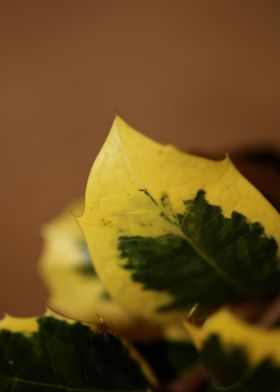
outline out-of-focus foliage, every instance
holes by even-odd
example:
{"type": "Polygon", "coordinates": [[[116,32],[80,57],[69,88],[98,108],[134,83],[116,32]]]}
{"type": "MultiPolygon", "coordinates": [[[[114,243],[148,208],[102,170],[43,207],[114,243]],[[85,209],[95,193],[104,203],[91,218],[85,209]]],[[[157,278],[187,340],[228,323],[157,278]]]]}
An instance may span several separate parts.
{"type": "Polygon", "coordinates": [[[146,391],[151,390],[151,385],[156,382],[144,361],[136,360],[135,355],[131,354],[118,338],[111,334],[108,330],[102,329],[97,325],[88,326],[62,318],[52,313],[39,318],[27,319],[16,319],[9,316],[0,321],[0,392],[9,392],[13,391],[28,392],[38,391],[54,392],[63,391],[67,392],[126,391],[146,391]]]}
{"type": "Polygon", "coordinates": [[[185,322],[185,326],[200,354],[201,359],[207,368],[214,388],[218,390],[223,389],[230,391],[252,391],[261,392],[267,390],[271,392],[275,392],[279,391],[280,385],[280,329],[265,330],[259,327],[247,324],[239,319],[227,310],[221,310],[208,318],[203,327],[198,327],[193,325],[189,322],[185,322]]]}
{"type": "Polygon", "coordinates": [[[159,327],[150,323],[146,322],[140,317],[132,316],[121,308],[112,298],[99,279],[89,254],[87,246],[82,231],[75,218],[83,209],[83,201],[79,200],[66,207],[62,213],[51,222],[45,225],[42,230],[44,242],[43,250],[39,263],[40,274],[49,291],[48,306],[68,316],[80,320],[91,322],[97,322],[101,319],[103,319],[116,330],[124,334],[130,338],[142,340],[148,339],[159,334],[159,327]]]}
{"type": "Polygon", "coordinates": [[[269,203],[235,168],[228,157],[222,161],[212,161],[183,153],[171,146],[163,146],[143,136],[117,116],[108,138],[94,164],[89,178],[85,203],[78,201],[69,206],[55,219],[43,227],[44,247],[39,265],[41,275],[49,290],[49,306],[70,318],[84,322],[70,321],[53,314],[31,319],[15,319],[7,316],[0,323],[0,387],[5,392],[46,391],[54,392],[149,391],[159,389],[154,373],[165,390],[178,392],[224,390],[238,392],[280,391],[280,330],[253,325],[241,319],[260,318],[280,289],[280,262],[279,255],[280,223],[279,214],[269,203]],[[125,338],[116,338],[112,330],[125,338]]]}

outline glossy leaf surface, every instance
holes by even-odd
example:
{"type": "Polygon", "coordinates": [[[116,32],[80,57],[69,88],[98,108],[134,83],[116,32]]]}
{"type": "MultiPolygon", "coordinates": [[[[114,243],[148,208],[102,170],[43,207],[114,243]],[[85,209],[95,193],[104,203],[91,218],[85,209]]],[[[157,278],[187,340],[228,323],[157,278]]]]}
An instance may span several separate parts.
{"type": "Polygon", "coordinates": [[[260,193],[237,171],[228,158],[222,161],[214,161],[185,154],[173,147],[160,145],[137,132],[118,116],[102,149],[93,166],[87,186],[85,212],[79,220],[82,227],[97,270],[106,287],[122,306],[135,313],[160,322],[182,318],[189,312],[195,311],[205,315],[226,303],[234,302],[278,291],[280,287],[279,255],[280,222],[278,213],[260,193]]]}
{"type": "Polygon", "coordinates": [[[106,330],[99,330],[97,326],[93,329],[79,323],[69,322],[63,319],[52,316],[45,316],[40,318],[23,320],[6,317],[0,324],[0,392],[31,392],[36,391],[57,392],[61,391],[70,392],[133,391],[149,391],[150,385],[141,367],[119,340],[106,330]]]}

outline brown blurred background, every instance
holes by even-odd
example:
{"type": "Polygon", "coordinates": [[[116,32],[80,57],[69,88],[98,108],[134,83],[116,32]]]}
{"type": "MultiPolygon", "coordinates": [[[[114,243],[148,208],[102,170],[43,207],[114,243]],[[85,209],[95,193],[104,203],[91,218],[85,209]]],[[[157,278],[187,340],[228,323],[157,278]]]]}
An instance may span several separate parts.
{"type": "MultiPolygon", "coordinates": [[[[83,194],[89,169],[109,129],[116,111],[135,127],[162,142],[171,142],[188,151],[199,151],[204,154],[219,155],[226,150],[236,155],[239,150],[259,148],[280,148],[280,51],[280,1],[253,1],[103,0],[0,0],[0,74],[1,186],[0,191],[1,215],[0,314],[5,311],[19,315],[32,314],[42,311],[46,294],[37,274],[36,265],[41,249],[40,226],[54,216],[71,199],[83,194]]],[[[240,169],[257,183],[268,180],[278,188],[279,171],[262,166],[255,170],[255,164],[241,159],[240,169]]]]}

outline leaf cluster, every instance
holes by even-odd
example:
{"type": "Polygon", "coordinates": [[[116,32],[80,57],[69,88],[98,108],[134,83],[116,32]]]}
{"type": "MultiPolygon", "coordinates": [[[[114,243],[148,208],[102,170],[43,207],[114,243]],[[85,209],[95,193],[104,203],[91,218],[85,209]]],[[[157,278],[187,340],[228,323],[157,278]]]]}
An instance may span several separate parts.
{"type": "Polygon", "coordinates": [[[58,313],[50,312],[38,318],[18,319],[7,316],[0,322],[0,390],[4,392],[46,391],[55,392],[104,392],[168,390],[185,392],[225,390],[235,392],[280,391],[280,342],[278,294],[280,286],[280,221],[278,212],[235,168],[228,157],[222,161],[214,161],[183,153],[172,146],[163,146],[147,138],[117,117],[114,122],[110,133],[94,164],[89,177],[85,201],[76,201],[43,228],[44,246],[39,265],[41,275],[49,290],[48,305],[58,313]]]}

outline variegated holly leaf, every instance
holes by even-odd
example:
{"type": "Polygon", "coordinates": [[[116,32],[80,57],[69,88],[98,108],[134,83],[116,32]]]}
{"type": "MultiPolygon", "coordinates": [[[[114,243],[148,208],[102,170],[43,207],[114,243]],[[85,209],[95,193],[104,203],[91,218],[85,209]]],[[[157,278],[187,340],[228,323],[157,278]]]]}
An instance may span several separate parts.
{"type": "Polygon", "coordinates": [[[77,392],[150,391],[151,383],[147,377],[154,380],[146,365],[141,365],[140,361],[114,336],[104,328],[87,326],[51,315],[46,315],[40,318],[22,319],[17,319],[7,316],[0,322],[0,392],[77,392]]]}
{"type": "Polygon", "coordinates": [[[228,157],[221,161],[213,161],[184,153],[169,145],[163,146],[140,134],[118,117],[114,122],[110,133],[93,166],[89,179],[86,193],[85,212],[79,219],[98,273],[110,293],[125,307],[136,314],[162,322],[182,317],[189,311],[206,314],[226,303],[236,302],[278,291],[280,287],[280,264],[279,259],[280,221],[278,213],[269,203],[235,168],[228,157]]]}
{"type": "Polygon", "coordinates": [[[42,232],[44,241],[43,250],[39,262],[39,268],[40,274],[49,291],[48,306],[53,309],[65,315],[82,321],[97,322],[102,318],[115,330],[121,333],[130,339],[145,340],[150,339],[160,333],[159,328],[154,325],[145,322],[139,317],[132,316],[121,308],[111,297],[100,281],[97,275],[90,257],[84,237],[81,229],[75,218],[74,214],[78,214],[83,211],[84,203],[81,199],[69,204],[55,219],[44,225],[42,232]]]}
{"type": "Polygon", "coordinates": [[[188,322],[185,323],[186,328],[200,353],[200,357],[208,370],[212,385],[213,390],[225,390],[235,392],[261,392],[265,391],[276,392],[280,391],[280,329],[275,329],[265,330],[255,326],[247,324],[236,317],[227,310],[221,310],[207,319],[203,327],[197,327],[188,322]]]}

